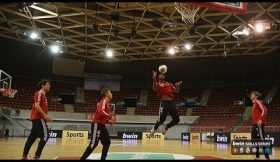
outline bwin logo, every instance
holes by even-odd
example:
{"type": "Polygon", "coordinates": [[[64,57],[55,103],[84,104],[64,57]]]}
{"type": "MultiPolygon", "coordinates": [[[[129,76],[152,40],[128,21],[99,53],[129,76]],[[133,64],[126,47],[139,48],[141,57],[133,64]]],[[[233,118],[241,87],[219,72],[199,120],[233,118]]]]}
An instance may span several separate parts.
{"type": "Polygon", "coordinates": [[[50,138],[56,138],[57,137],[57,133],[51,132],[49,134],[50,138]]]}
{"type": "Polygon", "coordinates": [[[227,137],[217,135],[217,142],[227,142],[227,137]]]}
{"type": "Polygon", "coordinates": [[[126,134],[124,133],[122,138],[125,139],[138,139],[138,135],[133,133],[131,134],[126,134]]]}
{"type": "Polygon", "coordinates": [[[187,135],[183,135],[183,140],[189,140],[189,136],[187,135]]]}

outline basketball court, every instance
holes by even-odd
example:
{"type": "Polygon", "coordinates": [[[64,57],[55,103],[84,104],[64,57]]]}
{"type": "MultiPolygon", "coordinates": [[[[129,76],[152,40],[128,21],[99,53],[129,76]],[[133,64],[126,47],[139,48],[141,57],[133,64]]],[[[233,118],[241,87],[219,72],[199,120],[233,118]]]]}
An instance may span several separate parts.
{"type": "MultiPolygon", "coordinates": [[[[114,68],[110,67],[97,74],[94,68],[109,62],[127,62],[133,66],[133,61],[144,61],[152,60],[156,61],[163,60],[178,59],[220,57],[225,59],[232,56],[242,57],[249,55],[255,56],[269,54],[279,49],[280,23],[278,16],[278,4],[271,2],[175,2],[162,3],[150,2],[80,2],[76,4],[63,2],[45,3],[6,3],[0,6],[0,37],[43,48],[33,61],[50,51],[56,56],[60,54],[70,58],[78,58],[80,67],[85,68],[85,61],[90,60],[101,62],[94,65],[90,65],[93,70],[92,74],[88,74],[82,69],[82,75],[87,77],[89,83],[92,76],[100,78],[91,86],[106,79],[114,68]],[[266,32],[266,37],[261,33],[266,32]]],[[[209,130],[212,126],[189,126],[195,123],[201,114],[194,115],[186,110],[181,111],[181,123],[170,130],[166,138],[154,139],[145,135],[149,132],[160,110],[148,111],[133,109],[119,108],[117,104],[110,104],[112,111],[117,114],[117,124],[108,128],[110,133],[114,133],[106,160],[232,160],[241,159],[250,160],[254,159],[256,155],[234,155],[230,141],[240,138],[251,139],[251,135],[248,135],[249,125],[240,121],[227,128],[232,123],[226,122],[234,119],[225,117],[221,124],[227,123],[229,125],[223,126],[212,125],[214,130],[209,130]],[[125,134],[117,135],[121,132],[129,134],[129,138],[137,139],[119,139],[125,134]],[[239,130],[242,134],[237,138],[231,138],[239,130]],[[222,141],[217,141],[219,135],[223,135],[222,141]],[[195,133],[199,135],[199,139],[193,139],[195,133]],[[183,139],[183,135],[188,134],[188,140],[183,139]],[[142,138],[138,138],[140,133],[142,138]]],[[[90,124],[92,112],[95,102],[97,92],[85,92],[84,102],[74,109],[76,103],[60,105],[58,100],[51,100],[50,114],[54,116],[54,124],[48,125],[53,131],[43,151],[41,159],[56,160],[79,160],[90,141],[90,124]],[[67,137],[68,133],[72,133],[74,137],[67,137]]],[[[14,78],[9,71],[0,68],[0,91],[4,99],[0,101],[0,108],[2,107],[0,114],[0,160],[9,159],[20,159],[31,125],[29,119],[31,104],[24,96],[32,97],[26,87],[22,87],[20,82],[14,87],[14,78]],[[19,94],[24,100],[13,103],[19,94]],[[10,135],[5,136],[5,131],[10,131],[10,135]]],[[[267,137],[274,135],[272,140],[280,140],[280,127],[274,122],[267,137]]],[[[102,146],[101,142],[87,159],[96,160],[101,158],[102,146]]],[[[272,147],[271,159],[280,159],[280,146],[272,147]]],[[[60,87],[66,86],[66,91],[72,88],[77,92],[76,87],[54,84],[55,91],[51,96],[57,95],[60,87]]],[[[28,158],[32,159],[39,142],[39,138],[31,148],[28,158]]],[[[128,98],[134,95],[132,88],[124,92],[128,98]]],[[[111,79],[116,79],[120,82],[123,76],[111,75],[111,79]]],[[[172,70],[180,77],[186,75],[171,68],[168,72],[172,70]]],[[[153,107],[160,100],[153,100],[147,109],[153,107]]],[[[146,69],[144,62],[139,71],[130,73],[140,73],[146,69]]],[[[54,72],[55,67],[51,66],[52,74],[59,74],[64,72],[54,72]]],[[[117,90],[116,96],[123,96],[121,90],[117,90]]],[[[273,95],[278,94],[276,85],[275,92],[270,91],[273,95]]],[[[143,95],[150,97],[148,89],[143,95]]],[[[71,77],[81,76],[75,74],[75,69],[71,77]]],[[[131,69],[122,68],[125,73],[131,69]]],[[[193,98],[199,92],[194,90],[193,98]]],[[[37,86],[30,82],[25,85],[37,86]]],[[[53,61],[63,62],[62,58],[53,61]]],[[[277,107],[274,115],[280,112],[277,107]]],[[[67,70],[75,67],[63,67],[67,70]]],[[[80,88],[81,93],[84,93],[84,89],[80,88]]],[[[265,159],[262,154],[260,159],[265,159]]],[[[247,153],[253,150],[247,149],[247,153]]],[[[36,66],[40,68],[39,62],[36,66]]],[[[207,125],[207,121],[203,124],[207,125]]]]}
{"type": "MultiPolygon", "coordinates": [[[[140,140],[119,140],[113,139],[111,146],[109,151],[108,160],[127,160],[132,159],[139,160],[141,159],[154,160],[219,160],[228,159],[232,160],[237,159],[252,159],[255,157],[251,155],[244,156],[236,155],[231,155],[230,145],[224,144],[217,144],[204,142],[200,143],[192,143],[187,141],[171,140],[167,140],[162,143],[158,142],[144,142],[140,140]]],[[[82,154],[87,145],[79,145],[75,144],[63,145],[61,139],[50,139],[44,150],[45,154],[43,154],[42,159],[73,160],[78,160],[82,154]]],[[[1,159],[19,159],[19,156],[22,152],[26,138],[12,138],[7,140],[1,140],[0,143],[2,147],[0,148],[1,154],[1,159]],[[14,151],[8,151],[12,149],[14,151]]],[[[101,145],[100,143],[95,152],[92,153],[88,159],[100,159],[101,145]]],[[[273,154],[270,159],[280,159],[280,152],[279,148],[273,148],[273,154]]],[[[37,140],[30,152],[30,158],[34,154],[38,141],[37,140]]]]}

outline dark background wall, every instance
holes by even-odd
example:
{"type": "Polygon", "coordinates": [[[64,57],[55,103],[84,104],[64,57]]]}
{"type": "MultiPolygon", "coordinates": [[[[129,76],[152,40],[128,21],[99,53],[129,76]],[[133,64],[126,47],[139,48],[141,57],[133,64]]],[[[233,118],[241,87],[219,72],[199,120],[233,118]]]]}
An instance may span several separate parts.
{"type": "Polygon", "coordinates": [[[43,51],[43,47],[28,44],[17,41],[12,40],[10,39],[0,38],[0,47],[1,51],[0,64],[0,69],[2,69],[8,73],[13,75],[17,75],[22,76],[22,75],[36,77],[48,77],[51,71],[52,57],[52,56],[47,54],[43,51]]]}
{"type": "MultiPolygon", "coordinates": [[[[280,79],[280,54],[275,52],[275,53],[259,56],[237,56],[224,58],[220,57],[204,58],[179,59],[157,60],[134,61],[126,62],[101,62],[89,60],[86,61],[85,72],[100,73],[122,75],[123,77],[123,83],[137,82],[146,85],[151,84],[152,69],[157,70],[158,66],[162,64],[166,64],[168,68],[167,79],[172,82],[182,80],[187,84],[194,85],[202,84],[203,85],[230,84],[241,84],[261,82],[278,82],[280,79]]],[[[51,75],[52,55],[46,51],[41,47],[20,42],[9,39],[0,38],[1,55],[0,60],[0,68],[15,76],[43,77],[46,78],[65,78],[51,75]]],[[[78,80],[82,80],[82,78],[76,78],[78,80]]],[[[70,79],[75,80],[75,78],[67,78],[70,79]]]]}

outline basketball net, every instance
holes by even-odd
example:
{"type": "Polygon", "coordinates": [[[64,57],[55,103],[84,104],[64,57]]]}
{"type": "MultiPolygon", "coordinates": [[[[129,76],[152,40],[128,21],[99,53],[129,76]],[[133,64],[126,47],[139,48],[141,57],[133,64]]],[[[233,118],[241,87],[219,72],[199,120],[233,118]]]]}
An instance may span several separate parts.
{"type": "Polygon", "coordinates": [[[0,68],[0,95],[2,92],[3,96],[7,97],[14,98],[14,97],[17,92],[17,90],[11,88],[12,78],[12,76],[11,76],[2,70],[0,68]]]}
{"type": "Polygon", "coordinates": [[[17,92],[18,91],[14,89],[10,89],[0,88],[0,93],[4,93],[2,94],[7,97],[14,98],[14,97],[17,92]]]}
{"type": "Polygon", "coordinates": [[[182,21],[186,23],[187,24],[192,24],[194,23],[194,19],[195,15],[199,10],[200,8],[199,6],[186,3],[179,3],[175,2],[175,9],[180,13],[182,17],[182,21]]]}

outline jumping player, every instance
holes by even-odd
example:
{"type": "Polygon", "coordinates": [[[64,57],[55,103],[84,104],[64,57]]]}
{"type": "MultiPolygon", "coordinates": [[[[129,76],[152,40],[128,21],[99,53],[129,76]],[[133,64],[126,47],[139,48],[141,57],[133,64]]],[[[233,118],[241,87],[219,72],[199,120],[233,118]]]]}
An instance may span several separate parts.
{"type": "Polygon", "coordinates": [[[52,118],[48,116],[48,106],[47,99],[45,94],[50,91],[50,86],[51,88],[50,81],[48,80],[43,80],[38,83],[38,87],[40,90],[35,93],[33,100],[33,102],[31,114],[32,127],[31,132],[26,142],[23,153],[22,158],[22,160],[27,160],[27,157],[30,149],[33,144],[37,138],[40,138],[40,141],[38,145],[37,150],[35,154],[34,160],[36,160],[40,159],[41,154],[44,147],[46,143],[49,138],[49,131],[48,127],[46,123],[48,122],[52,122],[53,120],[52,118]]]}
{"type": "MultiPolygon", "coordinates": [[[[252,118],[253,126],[251,134],[252,134],[252,139],[255,140],[264,140],[264,130],[267,120],[267,109],[266,107],[260,99],[259,101],[260,95],[260,93],[252,90],[250,98],[253,104],[253,111],[252,118]]],[[[257,147],[256,155],[256,159],[259,159],[260,155],[259,151],[259,147],[257,147]]],[[[269,156],[269,155],[266,151],[265,153],[265,157],[268,161],[270,159],[269,156]]],[[[265,151],[265,148],[262,149],[265,151]]]]}
{"type": "Polygon", "coordinates": [[[179,123],[180,120],[178,111],[176,107],[176,105],[174,93],[179,93],[179,88],[182,83],[182,81],[175,83],[175,86],[169,82],[165,81],[165,74],[161,72],[160,72],[158,76],[158,81],[157,78],[157,72],[153,71],[153,89],[158,95],[161,99],[160,106],[159,114],[159,118],[150,132],[150,135],[153,136],[158,127],[165,122],[166,118],[169,112],[171,114],[172,120],[166,126],[164,123],[163,128],[162,133],[165,134],[169,128],[173,127],[174,126],[179,123]]]}
{"type": "Polygon", "coordinates": [[[112,94],[110,90],[106,88],[103,88],[101,92],[102,97],[101,101],[97,104],[97,108],[95,113],[93,116],[91,127],[91,140],[87,148],[83,154],[81,158],[81,160],[86,160],[88,157],[94,150],[97,146],[100,139],[102,145],[103,145],[102,151],[101,160],[105,160],[111,143],[108,131],[105,125],[106,124],[114,124],[116,120],[116,118],[111,114],[109,106],[109,103],[112,98],[112,94]]]}

